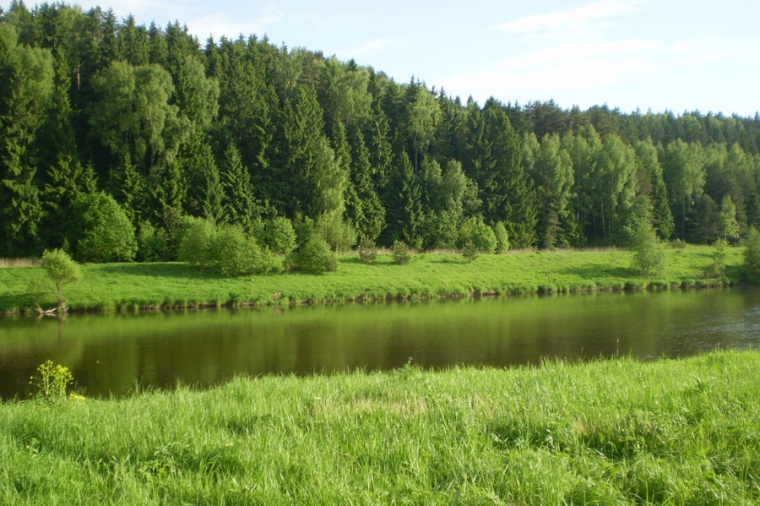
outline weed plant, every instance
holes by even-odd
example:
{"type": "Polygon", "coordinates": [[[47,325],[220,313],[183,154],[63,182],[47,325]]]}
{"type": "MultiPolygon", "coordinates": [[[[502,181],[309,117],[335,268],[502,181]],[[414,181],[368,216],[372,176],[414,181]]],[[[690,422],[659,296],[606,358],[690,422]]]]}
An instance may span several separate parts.
{"type": "Polygon", "coordinates": [[[479,504],[719,504],[748,505],[760,503],[760,375],[760,352],[716,352],[695,358],[641,363],[625,358],[579,365],[557,362],[517,369],[455,369],[428,373],[410,364],[395,372],[308,377],[239,378],[221,387],[204,392],[183,388],[168,392],[146,392],[121,400],[87,400],[54,404],[31,401],[6,403],[0,407],[0,504],[479,504]]]}

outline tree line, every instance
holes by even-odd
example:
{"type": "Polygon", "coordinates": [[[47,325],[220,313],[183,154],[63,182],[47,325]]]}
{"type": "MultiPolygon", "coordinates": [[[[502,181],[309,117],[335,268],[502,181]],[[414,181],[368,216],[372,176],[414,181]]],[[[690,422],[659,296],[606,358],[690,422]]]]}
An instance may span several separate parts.
{"type": "Polygon", "coordinates": [[[398,242],[424,249],[459,247],[464,232],[489,227],[514,248],[547,248],[629,244],[638,226],[650,225],[661,239],[705,243],[721,238],[738,242],[760,223],[760,119],[699,112],[627,113],[604,106],[564,109],[551,101],[520,105],[489,99],[483,105],[432,89],[416,78],[400,84],[379,71],[301,48],[290,49],[253,36],[201,42],[179,24],[138,26],[132,16],[119,21],[113,12],[95,8],[87,11],[58,2],[30,8],[14,0],[0,21],[0,256],[35,256],[45,249],[62,248],[85,260],[175,259],[184,222],[199,218],[256,239],[276,222],[289,221],[295,229],[315,232],[336,251],[367,241],[389,247],[398,242]],[[110,258],[99,258],[99,245],[110,236],[129,235],[110,258]]]}

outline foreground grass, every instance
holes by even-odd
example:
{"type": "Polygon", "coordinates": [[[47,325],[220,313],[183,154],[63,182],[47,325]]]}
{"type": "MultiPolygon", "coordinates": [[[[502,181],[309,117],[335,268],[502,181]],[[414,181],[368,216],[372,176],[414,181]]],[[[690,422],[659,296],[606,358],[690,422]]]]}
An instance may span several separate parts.
{"type": "MultiPolygon", "coordinates": [[[[689,287],[713,284],[717,281],[704,278],[704,270],[711,262],[712,247],[689,246],[685,249],[669,251],[668,270],[656,279],[642,278],[631,266],[631,253],[626,251],[536,252],[481,256],[469,264],[458,254],[427,254],[414,256],[410,265],[394,265],[389,255],[381,255],[375,265],[363,265],[356,256],[343,256],[338,272],[315,275],[299,273],[225,278],[178,263],[91,264],[83,266],[83,281],[65,288],[69,306],[75,310],[129,309],[172,306],[270,304],[399,298],[438,298],[454,296],[468,297],[474,294],[523,294],[528,293],[689,287]]],[[[0,268],[0,313],[32,311],[37,304],[47,308],[55,304],[52,286],[40,267],[0,268]]],[[[728,283],[735,284],[740,278],[741,248],[730,248],[726,262],[728,283]]]]}
{"type": "Polygon", "coordinates": [[[578,365],[550,362],[540,367],[505,370],[456,369],[433,373],[408,366],[395,372],[298,378],[292,377],[242,378],[204,393],[182,388],[172,392],[143,393],[123,400],[65,400],[58,403],[17,402],[0,405],[0,504],[455,504],[760,504],[760,375],[760,352],[719,352],[685,360],[639,363],[626,359],[578,365]]]}

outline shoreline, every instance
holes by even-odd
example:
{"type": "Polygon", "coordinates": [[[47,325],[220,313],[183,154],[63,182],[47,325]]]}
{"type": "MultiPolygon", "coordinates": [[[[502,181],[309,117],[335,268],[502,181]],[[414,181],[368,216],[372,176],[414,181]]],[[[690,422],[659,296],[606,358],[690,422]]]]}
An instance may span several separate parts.
{"type": "MultiPolygon", "coordinates": [[[[670,271],[657,278],[643,278],[629,267],[631,253],[626,251],[524,252],[505,255],[483,255],[473,262],[463,262],[461,255],[435,253],[415,255],[413,261],[406,265],[393,265],[389,255],[382,255],[374,265],[364,265],[352,256],[341,256],[339,271],[321,274],[287,273],[227,278],[201,271],[180,263],[83,264],[83,282],[67,286],[65,292],[70,313],[184,311],[214,308],[236,308],[347,303],[379,303],[393,301],[472,299],[492,297],[683,290],[740,286],[740,248],[732,248],[726,263],[726,276],[723,280],[705,277],[704,270],[709,261],[710,247],[691,246],[687,249],[672,251],[670,271]]],[[[0,270],[0,317],[24,317],[37,314],[36,306],[47,309],[56,303],[46,289],[45,271],[38,267],[14,267],[0,270]]]]}

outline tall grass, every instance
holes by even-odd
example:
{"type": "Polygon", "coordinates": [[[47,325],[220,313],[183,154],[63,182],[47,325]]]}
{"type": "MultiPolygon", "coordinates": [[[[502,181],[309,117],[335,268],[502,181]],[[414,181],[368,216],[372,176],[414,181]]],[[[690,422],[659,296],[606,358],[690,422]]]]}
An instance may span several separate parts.
{"type": "Polygon", "coordinates": [[[396,372],[309,377],[239,378],[222,387],[201,393],[185,387],[171,392],[148,392],[123,400],[9,403],[0,407],[0,504],[467,504],[758,504],[760,500],[760,375],[760,352],[720,352],[686,360],[639,363],[626,359],[577,365],[549,361],[540,367],[509,370],[457,369],[431,374],[409,365],[396,372]]]}
{"type": "Polygon", "coordinates": [[[40,265],[40,259],[34,258],[0,258],[0,268],[25,267],[35,267],[40,265]]]}
{"type": "MultiPolygon", "coordinates": [[[[631,266],[631,253],[621,250],[530,252],[501,255],[481,255],[473,262],[467,262],[461,255],[450,253],[415,254],[409,264],[396,265],[389,254],[380,254],[372,265],[361,263],[357,255],[341,256],[339,271],[322,274],[291,273],[226,278],[179,263],[99,264],[84,265],[82,282],[66,288],[67,303],[72,310],[100,310],[141,307],[159,308],[193,305],[229,305],[311,303],[352,300],[367,301],[392,298],[427,299],[497,295],[678,288],[710,285],[717,281],[705,277],[704,271],[712,262],[710,247],[691,247],[670,251],[667,271],[657,278],[642,278],[631,266]]],[[[55,298],[42,269],[0,269],[0,312],[32,310],[37,305],[55,305],[55,298]]],[[[741,248],[731,248],[726,260],[728,284],[738,283],[740,277],[741,248]]]]}

